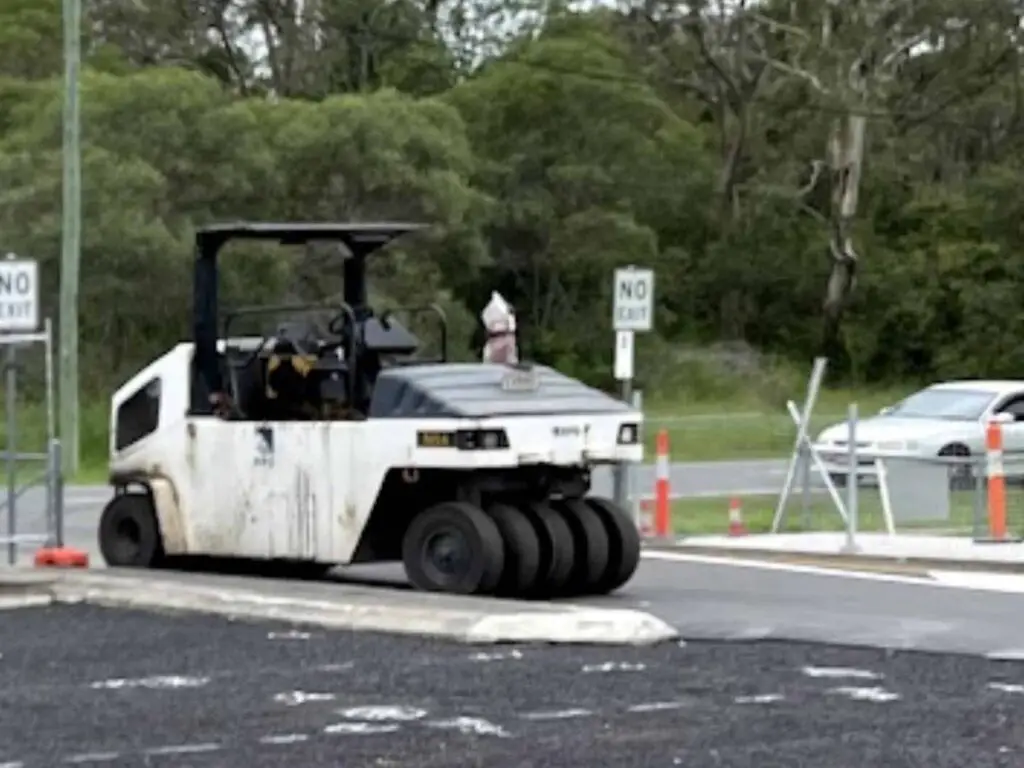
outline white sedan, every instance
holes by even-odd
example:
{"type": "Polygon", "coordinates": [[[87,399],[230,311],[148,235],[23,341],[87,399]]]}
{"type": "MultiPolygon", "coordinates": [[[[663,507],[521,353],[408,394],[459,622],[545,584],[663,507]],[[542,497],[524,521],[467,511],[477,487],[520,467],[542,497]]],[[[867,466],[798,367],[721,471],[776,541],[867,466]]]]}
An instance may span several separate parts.
{"type": "MultiPolygon", "coordinates": [[[[858,459],[860,477],[874,474],[874,454],[898,454],[926,457],[943,456],[980,456],[986,453],[986,425],[993,420],[1002,423],[1004,448],[1007,453],[1024,452],[1024,381],[998,380],[966,380],[934,384],[881,411],[878,415],[859,420],[856,425],[857,450],[865,455],[858,459]]],[[[848,474],[848,423],[844,422],[827,427],[819,435],[814,443],[834,481],[842,482],[848,474]]],[[[966,463],[951,469],[953,487],[971,487],[974,473],[966,463]]],[[[1024,475],[1024,463],[1006,462],[1006,475],[1024,475]]]]}

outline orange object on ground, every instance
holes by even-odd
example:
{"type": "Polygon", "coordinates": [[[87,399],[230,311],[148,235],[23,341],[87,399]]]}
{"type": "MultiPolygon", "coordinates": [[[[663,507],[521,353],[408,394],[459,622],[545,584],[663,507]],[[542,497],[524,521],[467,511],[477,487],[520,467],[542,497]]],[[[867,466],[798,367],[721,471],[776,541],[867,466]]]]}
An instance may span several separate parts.
{"type": "Polygon", "coordinates": [[[730,499],[728,517],[728,536],[742,536],[747,534],[748,532],[742,518],[742,509],[740,501],[736,498],[730,499]]]}
{"type": "Polygon", "coordinates": [[[1001,424],[992,421],[987,427],[986,438],[987,459],[988,509],[989,532],[991,537],[997,540],[1006,538],[1006,497],[1005,480],[1003,464],[1003,438],[1001,424]]]}
{"type": "Polygon", "coordinates": [[[657,432],[656,447],[656,476],[655,499],[655,523],[656,535],[660,538],[666,538],[671,535],[670,506],[669,440],[667,430],[662,429],[657,432]]]}
{"type": "Polygon", "coordinates": [[[34,563],[36,567],[86,568],[89,566],[89,558],[87,552],[69,547],[42,547],[35,553],[34,563]]]}

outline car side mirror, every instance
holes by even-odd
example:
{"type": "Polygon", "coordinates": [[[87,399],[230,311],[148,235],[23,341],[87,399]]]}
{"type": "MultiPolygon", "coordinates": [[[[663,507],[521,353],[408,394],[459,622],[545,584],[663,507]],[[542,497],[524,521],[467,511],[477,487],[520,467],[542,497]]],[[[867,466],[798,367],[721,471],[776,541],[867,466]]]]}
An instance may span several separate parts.
{"type": "Polygon", "coordinates": [[[992,415],[990,422],[1001,424],[1008,424],[1013,423],[1017,420],[1013,414],[1006,412],[999,412],[992,415]]]}

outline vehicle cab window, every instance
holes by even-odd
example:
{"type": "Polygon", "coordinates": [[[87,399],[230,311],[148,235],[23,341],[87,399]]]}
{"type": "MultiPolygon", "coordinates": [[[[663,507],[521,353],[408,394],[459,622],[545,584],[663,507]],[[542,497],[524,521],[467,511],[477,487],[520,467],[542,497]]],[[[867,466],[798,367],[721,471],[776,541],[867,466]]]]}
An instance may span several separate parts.
{"type": "Polygon", "coordinates": [[[161,396],[161,381],[159,377],[155,377],[143,385],[117,408],[115,449],[119,451],[135,443],[155,431],[158,427],[161,396]]]}
{"type": "Polygon", "coordinates": [[[1017,395],[1011,397],[997,407],[996,413],[1008,413],[1014,416],[1015,422],[1024,422],[1024,395],[1017,395]]]}

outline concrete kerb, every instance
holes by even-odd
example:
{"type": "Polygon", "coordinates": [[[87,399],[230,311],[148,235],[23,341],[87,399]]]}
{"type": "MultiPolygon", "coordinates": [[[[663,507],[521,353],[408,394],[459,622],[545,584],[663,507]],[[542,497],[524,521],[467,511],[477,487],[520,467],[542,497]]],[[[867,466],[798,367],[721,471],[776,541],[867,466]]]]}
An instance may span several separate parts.
{"type": "Polygon", "coordinates": [[[481,601],[482,608],[472,608],[472,600],[464,600],[468,607],[440,607],[435,603],[426,607],[388,601],[385,591],[345,586],[338,598],[328,600],[270,594],[242,588],[139,578],[125,575],[79,571],[62,572],[34,579],[16,571],[0,571],[0,609],[60,604],[85,603],[107,607],[170,612],[197,612],[223,616],[231,619],[275,621],[318,626],[330,629],[437,637],[473,644],[532,643],[624,645],[650,645],[679,638],[676,629],[650,614],[632,610],[591,608],[566,604],[529,606],[501,600],[502,608],[495,608],[493,602],[481,601]]]}

